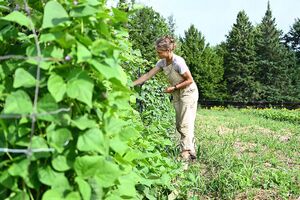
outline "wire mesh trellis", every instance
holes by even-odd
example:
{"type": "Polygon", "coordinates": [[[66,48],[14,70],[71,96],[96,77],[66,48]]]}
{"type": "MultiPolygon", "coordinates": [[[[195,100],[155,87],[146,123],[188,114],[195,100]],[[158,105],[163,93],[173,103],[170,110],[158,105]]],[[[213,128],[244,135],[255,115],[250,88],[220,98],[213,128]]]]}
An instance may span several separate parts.
{"type": "Polygon", "coordinates": [[[29,20],[29,26],[32,32],[37,52],[37,56],[33,57],[29,57],[20,55],[8,55],[0,56],[0,60],[16,59],[21,60],[26,60],[33,59],[37,61],[36,80],[34,96],[32,114],[16,114],[12,113],[8,114],[0,114],[0,119],[8,119],[29,118],[31,119],[31,123],[30,140],[29,145],[27,149],[20,149],[0,148],[0,152],[5,153],[14,153],[25,154],[29,157],[31,157],[33,153],[48,152],[52,152],[56,151],[52,148],[32,148],[32,139],[34,135],[35,131],[35,127],[38,116],[52,115],[70,111],[70,108],[60,108],[60,109],[48,112],[38,113],[37,109],[37,105],[39,94],[41,71],[40,72],[42,62],[49,60],[58,60],[54,58],[44,58],[42,55],[41,49],[40,47],[37,33],[31,18],[29,4],[28,6],[27,0],[23,0],[24,6],[25,11],[29,20]]]}

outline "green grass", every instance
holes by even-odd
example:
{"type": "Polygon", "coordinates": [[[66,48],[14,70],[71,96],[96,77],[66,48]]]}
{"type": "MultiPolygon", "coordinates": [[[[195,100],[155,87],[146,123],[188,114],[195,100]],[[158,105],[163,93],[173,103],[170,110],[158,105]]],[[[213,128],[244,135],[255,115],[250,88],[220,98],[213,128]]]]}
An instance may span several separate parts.
{"type": "MultiPolygon", "coordinates": [[[[245,109],[233,109],[216,108],[212,109],[199,109],[197,115],[195,127],[198,150],[198,159],[180,179],[180,197],[177,199],[297,199],[300,195],[300,124],[295,122],[294,117],[292,121],[282,120],[282,116],[279,120],[264,117],[263,115],[257,115],[257,110],[245,109]]],[[[278,109],[273,112],[278,113],[278,109]]]]}

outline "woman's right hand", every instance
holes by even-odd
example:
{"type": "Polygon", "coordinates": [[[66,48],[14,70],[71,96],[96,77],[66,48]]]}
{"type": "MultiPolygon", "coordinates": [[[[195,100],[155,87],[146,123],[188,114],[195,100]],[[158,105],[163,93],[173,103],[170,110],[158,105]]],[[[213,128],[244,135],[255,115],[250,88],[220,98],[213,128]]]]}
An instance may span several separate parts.
{"type": "Polygon", "coordinates": [[[169,87],[168,86],[165,90],[165,93],[170,93],[174,92],[176,88],[173,86],[169,87]]]}

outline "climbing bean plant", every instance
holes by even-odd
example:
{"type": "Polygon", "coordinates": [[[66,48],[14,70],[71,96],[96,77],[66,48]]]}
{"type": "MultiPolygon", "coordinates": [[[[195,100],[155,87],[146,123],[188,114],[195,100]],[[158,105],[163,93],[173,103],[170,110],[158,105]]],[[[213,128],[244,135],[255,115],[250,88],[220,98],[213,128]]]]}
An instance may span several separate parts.
{"type": "Polygon", "coordinates": [[[0,153],[0,199],[6,199],[123,199],[156,199],[167,195],[172,188],[171,181],[179,172],[177,163],[168,158],[167,152],[161,151],[172,145],[162,132],[166,128],[161,124],[144,126],[138,113],[133,107],[137,95],[130,87],[131,78],[125,71],[123,66],[127,65],[127,69],[132,68],[135,64],[144,62],[131,48],[127,38],[128,34],[124,26],[128,18],[128,14],[115,8],[106,7],[106,0],[95,0],[69,1],[65,0],[37,1],[22,1],[8,1],[0,0],[0,40],[1,44],[0,55],[4,55],[0,64],[0,108],[1,112],[0,125],[0,147],[12,149],[54,149],[52,151],[18,154],[7,152],[0,153]],[[33,114],[38,118],[32,124],[33,114]],[[15,116],[18,118],[10,118],[6,116],[15,116]]]}

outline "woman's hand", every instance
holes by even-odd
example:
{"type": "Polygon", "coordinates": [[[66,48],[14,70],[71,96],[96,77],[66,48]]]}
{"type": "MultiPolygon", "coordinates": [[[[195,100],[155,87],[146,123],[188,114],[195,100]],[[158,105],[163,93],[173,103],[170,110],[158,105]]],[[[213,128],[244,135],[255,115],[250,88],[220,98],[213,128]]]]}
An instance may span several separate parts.
{"type": "Polygon", "coordinates": [[[161,70],[159,67],[155,67],[153,68],[148,72],[143,75],[137,79],[138,80],[133,81],[133,86],[140,85],[147,81],[148,80],[156,74],[161,70]]]}
{"type": "Polygon", "coordinates": [[[176,88],[173,86],[169,87],[168,86],[165,90],[165,93],[170,93],[174,92],[176,88]]]}

